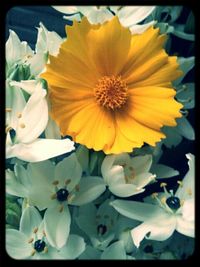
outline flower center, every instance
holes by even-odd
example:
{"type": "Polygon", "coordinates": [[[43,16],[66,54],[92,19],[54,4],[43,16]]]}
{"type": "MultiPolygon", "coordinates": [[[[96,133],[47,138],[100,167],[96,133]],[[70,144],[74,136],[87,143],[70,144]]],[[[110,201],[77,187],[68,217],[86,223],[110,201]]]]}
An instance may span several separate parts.
{"type": "Polygon", "coordinates": [[[103,76],[103,77],[99,79],[94,91],[94,94],[97,102],[102,106],[112,110],[120,108],[124,105],[127,99],[127,87],[126,83],[122,80],[120,76],[103,76]]]}
{"type": "Polygon", "coordinates": [[[166,202],[169,207],[170,208],[174,210],[176,210],[180,208],[181,204],[180,203],[180,199],[174,196],[170,196],[172,197],[167,198],[166,202]]]}
{"type": "Polygon", "coordinates": [[[69,194],[69,192],[64,188],[62,188],[58,190],[56,194],[57,200],[61,202],[67,200],[67,198],[69,194]]]}
{"type": "Polygon", "coordinates": [[[107,232],[107,228],[106,225],[100,224],[97,226],[97,230],[98,234],[103,235],[107,232]]]}
{"type": "Polygon", "coordinates": [[[46,245],[46,243],[40,239],[36,241],[35,241],[34,245],[34,249],[38,252],[42,252],[44,249],[46,245]]]}

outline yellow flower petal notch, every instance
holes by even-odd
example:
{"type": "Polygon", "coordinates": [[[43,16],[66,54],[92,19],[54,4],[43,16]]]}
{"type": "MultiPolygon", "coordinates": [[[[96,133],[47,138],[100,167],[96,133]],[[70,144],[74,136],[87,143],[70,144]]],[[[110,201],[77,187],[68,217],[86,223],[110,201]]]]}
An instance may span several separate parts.
{"type": "Polygon", "coordinates": [[[150,28],[141,35],[133,34],[126,28],[121,25],[117,17],[101,25],[91,25],[85,17],[80,23],[74,21],[73,26],[66,26],[67,38],[61,46],[59,53],[56,57],[50,55],[50,61],[47,65],[46,72],[41,75],[47,80],[49,87],[49,97],[51,104],[51,115],[61,129],[62,135],[70,135],[75,142],[82,144],[97,151],[102,150],[107,154],[114,153],[130,152],[135,148],[141,147],[145,143],[155,146],[165,136],[160,130],[162,126],[176,126],[175,119],[181,117],[180,110],[183,106],[174,99],[176,92],[172,87],[172,81],[180,77],[182,73],[178,68],[177,58],[167,54],[163,48],[166,36],[159,34],[159,29],[150,28]]]}

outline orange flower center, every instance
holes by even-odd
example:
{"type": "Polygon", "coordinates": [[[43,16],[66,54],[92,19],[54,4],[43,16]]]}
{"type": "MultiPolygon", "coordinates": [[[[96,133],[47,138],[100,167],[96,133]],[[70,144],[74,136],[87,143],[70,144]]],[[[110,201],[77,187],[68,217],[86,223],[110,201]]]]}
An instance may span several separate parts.
{"type": "Polygon", "coordinates": [[[127,87],[126,83],[122,80],[120,76],[103,76],[103,77],[99,79],[94,91],[94,94],[97,102],[102,106],[112,110],[120,108],[124,105],[127,99],[127,87]]]}

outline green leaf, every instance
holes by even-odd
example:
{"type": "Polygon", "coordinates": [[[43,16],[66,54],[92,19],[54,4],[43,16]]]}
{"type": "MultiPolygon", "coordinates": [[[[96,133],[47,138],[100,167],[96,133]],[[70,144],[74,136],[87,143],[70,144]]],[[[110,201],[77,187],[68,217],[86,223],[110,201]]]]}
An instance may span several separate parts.
{"type": "Polygon", "coordinates": [[[157,23],[156,26],[159,27],[160,31],[161,34],[168,33],[172,33],[174,31],[174,27],[168,24],[168,23],[160,22],[162,23],[157,23]]]}
{"type": "Polygon", "coordinates": [[[183,72],[183,76],[181,76],[181,77],[172,83],[176,86],[180,84],[186,75],[194,66],[194,57],[192,56],[193,57],[183,58],[185,57],[180,57],[178,58],[178,62],[180,66],[180,68],[183,72]]]}
{"type": "Polygon", "coordinates": [[[18,228],[21,215],[21,209],[19,205],[20,204],[17,204],[16,200],[8,198],[6,198],[6,223],[12,226],[12,228],[15,227],[13,228],[18,228]]]}
{"type": "Polygon", "coordinates": [[[194,21],[194,15],[192,11],[191,11],[189,15],[185,25],[184,30],[185,33],[194,34],[194,26],[195,28],[194,21]]]}
{"type": "Polygon", "coordinates": [[[190,109],[194,108],[195,104],[195,87],[194,83],[185,83],[187,84],[180,85],[178,88],[176,97],[178,101],[182,103],[184,105],[184,109],[190,109]]]}

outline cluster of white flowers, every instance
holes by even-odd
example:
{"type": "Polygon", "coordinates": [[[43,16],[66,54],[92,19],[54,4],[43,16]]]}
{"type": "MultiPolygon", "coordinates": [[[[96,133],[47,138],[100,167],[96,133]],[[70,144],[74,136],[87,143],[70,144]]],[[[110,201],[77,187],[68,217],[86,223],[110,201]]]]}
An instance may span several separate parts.
{"type": "MultiPolygon", "coordinates": [[[[16,33],[11,30],[6,45],[6,197],[15,201],[20,208],[18,222],[14,228],[12,223],[7,223],[6,236],[6,251],[13,259],[146,259],[173,259],[182,257],[179,252],[190,255],[189,249],[191,240],[195,235],[195,222],[194,208],[195,196],[194,181],[195,159],[193,154],[187,153],[189,169],[184,177],[179,177],[177,186],[170,187],[167,183],[179,175],[179,171],[158,162],[163,153],[163,145],[170,148],[179,144],[183,136],[188,139],[194,140],[194,131],[186,118],[180,118],[176,128],[165,129],[167,137],[154,148],[150,146],[135,150],[132,154],[125,153],[117,155],[108,155],[90,150],[81,145],[77,145],[67,137],[62,139],[58,127],[49,115],[50,105],[48,98],[48,86],[45,80],[38,77],[44,71],[49,55],[56,55],[63,40],[56,32],[50,32],[40,22],[35,50],[31,49],[27,42],[20,41],[16,33]],[[147,189],[156,185],[160,192],[153,193],[149,196],[147,189]],[[178,253],[174,245],[174,239],[181,248],[178,253]],[[181,234],[176,238],[177,232],[181,234]],[[122,199],[128,197],[132,199],[122,199]]],[[[156,20],[152,19],[142,24],[137,24],[143,21],[156,11],[156,7],[126,7],[122,6],[96,7],[72,6],[65,7],[55,6],[54,8],[67,14],[64,18],[81,20],[82,16],[87,16],[91,23],[102,23],[117,15],[124,26],[129,27],[132,32],[140,34],[150,26],[156,24],[156,20]]],[[[184,103],[186,110],[194,107],[194,87],[192,83],[182,84],[182,78],[176,82],[177,98],[184,103]]],[[[180,63],[185,75],[192,67],[194,58],[179,58],[180,63]]]]}

